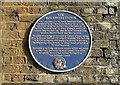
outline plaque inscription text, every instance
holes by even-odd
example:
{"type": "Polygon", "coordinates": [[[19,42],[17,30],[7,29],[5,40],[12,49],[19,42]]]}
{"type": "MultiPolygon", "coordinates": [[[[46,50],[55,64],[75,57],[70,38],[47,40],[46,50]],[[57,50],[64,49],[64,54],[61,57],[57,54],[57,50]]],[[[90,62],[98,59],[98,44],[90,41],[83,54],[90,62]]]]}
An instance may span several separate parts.
{"type": "Polygon", "coordinates": [[[91,35],[88,27],[81,17],[75,14],[67,11],[55,11],[47,14],[41,18],[37,20],[32,29],[29,38],[29,45],[31,53],[35,60],[43,67],[51,71],[58,72],[63,72],[71,70],[75,68],[81,64],[85,59],[89,52],[91,45],[91,35]],[[65,67],[61,69],[56,69],[54,65],[53,66],[53,61],[57,58],[64,59],[66,63],[65,67]]]}

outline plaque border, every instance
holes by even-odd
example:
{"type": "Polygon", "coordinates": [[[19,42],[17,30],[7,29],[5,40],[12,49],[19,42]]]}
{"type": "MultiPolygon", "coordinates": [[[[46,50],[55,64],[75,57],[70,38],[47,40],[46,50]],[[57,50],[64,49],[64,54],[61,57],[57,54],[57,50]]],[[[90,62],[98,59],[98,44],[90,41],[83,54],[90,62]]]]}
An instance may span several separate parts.
{"type": "Polygon", "coordinates": [[[85,20],[75,13],[70,11],[62,10],[55,10],[57,11],[52,11],[45,14],[44,15],[39,17],[35,22],[32,27],[30,31],[28,43],[29,43],[29,49],[31,54],[33,58],[37,63],[39,65],[43,68],[49,71],[54,72],[59,72],[57,73],[72,71],[70,70],[74,70],[79,67],[82,63],[86,61],[86,60],[90,54],[92,47],[92,35],[90,29],[88,25],[85,21],[85,20]],[[48,68],[44,66],[39,62],[38,61],[33,54],[30,44],[30,42],[31,34],[35,26],[38,22],[40,20],[47,15],[52,14],[50,13],[54,13],[55,12],[66,12],[74,15],[83,21],[83,22],[86,26],[89,32],[91,40],[90,38],[90,42],[91,41],[89,50],[86,56],[81,63],[73,68],[66,70],[53,70],[48,68]]]}

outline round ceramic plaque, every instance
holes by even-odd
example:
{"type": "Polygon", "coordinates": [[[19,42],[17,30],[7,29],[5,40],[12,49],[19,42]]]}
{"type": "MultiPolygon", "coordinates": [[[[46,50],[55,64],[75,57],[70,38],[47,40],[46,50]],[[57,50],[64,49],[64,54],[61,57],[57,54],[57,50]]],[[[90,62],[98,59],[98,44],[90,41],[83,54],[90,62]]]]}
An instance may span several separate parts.
{"type": "Polygon", "coordinates": [[[92,37],[89,28],[87,24],[81,17],[76,14],[72,12],[61,10],[57,11],[53,11],[46,14],[39,18],[35,23],[32,28],[30,32],[29,39],[29,48],[32,56],[37,63],[44,68],[50,71],[57,72],[66,72],[74,69],[81,65],[85,60],[89,54],[89,53],[91,49],[92,41],[92,37]]]}

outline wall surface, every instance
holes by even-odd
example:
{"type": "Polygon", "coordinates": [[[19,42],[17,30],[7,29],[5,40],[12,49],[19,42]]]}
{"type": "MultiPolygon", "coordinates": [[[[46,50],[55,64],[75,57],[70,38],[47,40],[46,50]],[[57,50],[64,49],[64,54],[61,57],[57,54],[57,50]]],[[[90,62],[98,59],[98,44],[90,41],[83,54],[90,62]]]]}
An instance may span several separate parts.
{"type": "Polygon", "coordinates": [[[5,85],[13,83],[25,83],[32,83],[34,85],[38,83],[49,84],[53,85],[53,83],[57,85],[60,84],[68,84],[79,85],[84,84],[99,85],[111,85],[116,84],[116,85],[120,84],[120,51],[120,37],[119,39],[120,34],[118,29],[119,27],[119,16],[118,18],[119,12],[118,14],[119,7],[118,7],[120,4],[116,2],[117,3],[111,2],[113,3],[101,2],[78,2],[80,3],[74,2],[70,3],[72,2],[67,3],[63,2],[52,2],[48,3],[44,2],[12,2],[14,3],[8,2],[2,2],[1,5],[0,11],[1,19],[0,28],[0,32],[1,38],[0,36],[1,56],[2,68],[1,81],[2,85],[5,85]],[[88,24],[92,33],[92,42],[93,40],[92,46],[92,50],[89,56],[85,62],[79,67],[73,71],[68,72],[64,73],[53,73],[48,71],[44,69],[36,63],[30,54],[30,52],[28,46],[28,38],[31,28],[36,20],[41,16],[53,10],[67,10],[73,12],[74,12],[82,17],[88,24]]]}

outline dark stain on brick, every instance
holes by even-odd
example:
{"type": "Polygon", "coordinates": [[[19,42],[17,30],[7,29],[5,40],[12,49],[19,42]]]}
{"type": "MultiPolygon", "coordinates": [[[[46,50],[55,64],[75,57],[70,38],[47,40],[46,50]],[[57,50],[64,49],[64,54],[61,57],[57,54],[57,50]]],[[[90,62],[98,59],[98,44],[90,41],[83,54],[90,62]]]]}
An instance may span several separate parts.
{"type": "Polygon", "coordinates": [[[10,30],[13,30],[17,28],[16,23],[13,23],[9,25],[10,30]]]}
{"type": "Polygon", "coordinates": [[[17,10],[16,12],[15,10],[11,12],[9,16],[14,19],[15,19],[19,20],[19,16],[17,10]]]}
{"type": "Polygon", "coordinates": [[[108,48],[101,48],[103,53],[102,58],[106,58],[105,54],[105,50],[108,48]]]}

